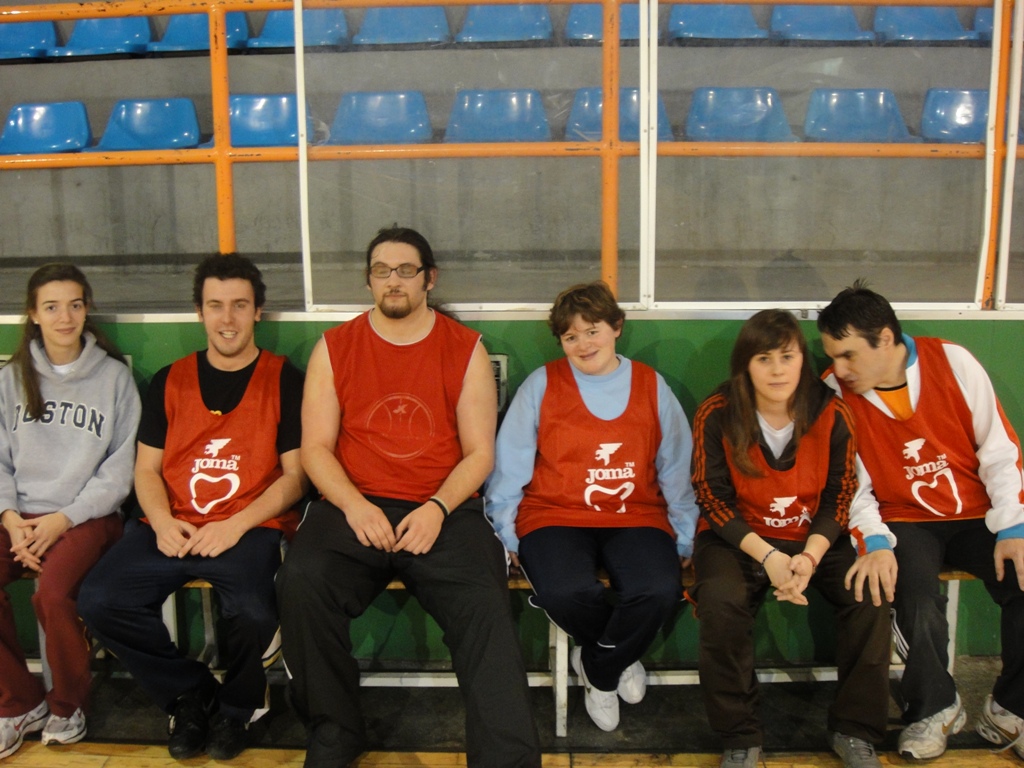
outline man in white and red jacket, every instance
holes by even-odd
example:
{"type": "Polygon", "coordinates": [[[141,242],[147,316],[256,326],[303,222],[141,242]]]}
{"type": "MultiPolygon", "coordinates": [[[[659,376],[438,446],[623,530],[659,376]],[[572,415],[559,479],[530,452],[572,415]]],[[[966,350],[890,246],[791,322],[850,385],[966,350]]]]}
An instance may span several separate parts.
{"type": "Polygon", "coordinates": [[[834,362],[824,378],[849,403],[857,424],[859,489],[851,507],[850,526],[859,557],[847,577],[860,599],[867,590],[876,603],[882,594],[893,602],[898,650],[907,662],[900,688],[906,726],[898,740],[899,753],[911,759],[931,759],[944,753],[947,737],[962,730],[967,718],[948,667],[948,627],[944,612],[946,598],[940,591],[939,572],[946,565],[979,577],[1001,609],[1003,669],[979,716],[978,733],[995,744],[1011,744],[1024,759],[1024,492],[1021,445],[1002,409],[985,370],[963,347],[937,339],[906,336],[888,301],[859,282],[839,293],[817,318],[825,351],[834,362]]]}

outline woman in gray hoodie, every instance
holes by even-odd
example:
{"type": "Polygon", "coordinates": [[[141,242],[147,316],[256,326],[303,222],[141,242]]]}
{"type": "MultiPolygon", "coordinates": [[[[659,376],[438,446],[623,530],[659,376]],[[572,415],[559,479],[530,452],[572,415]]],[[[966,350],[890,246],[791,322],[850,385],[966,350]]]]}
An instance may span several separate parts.
{"type": "Polygon", "coordinates": [[[0,589],[0,759],[18,750],[26,733],[42,730],[43,744],[68,744],[81,740],[86,733],[85,710],[91,680],[88,645],[83,638],[84,628],[76,613],[76,598],[82,580],[99,557],[121,536],[120,507],[132,488],[136,432],[140,414],[140,400],[134,380],[121,354],[103,336],[89,318],[93,293],[83,273],[71,264],[48,264],[30,276],[22,341],[6,366],[0,370],[0,588],[32,571],[39,577],[32,605],[46,636],[46,653],[54,684],[49,692],[29,673],[16,634],[9,596],[0,589]]]}

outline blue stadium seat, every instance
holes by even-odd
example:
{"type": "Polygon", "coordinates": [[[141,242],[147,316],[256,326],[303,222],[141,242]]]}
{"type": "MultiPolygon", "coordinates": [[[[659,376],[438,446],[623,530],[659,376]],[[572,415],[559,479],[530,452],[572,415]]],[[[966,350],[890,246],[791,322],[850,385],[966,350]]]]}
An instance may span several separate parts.
{"type": "Polygon", "coordinates": [[[811,93],[804,125],[805,136],[810,140],[832,142],[908,142],[920,140],[911,136],[892,91],[885,89],[816,89],[811,93]]]}
{"type": "Polygon", "coordinates": [[[47,55],[51,57],[63,57],[132,54],[144,54],[151,39],[150,20],[146,17],[125,17],[121,18],[81,19],[76,22],[66,46],[50,48],[47,55]]]}
{"type": "MultiPolygon", "coordinates": [[[[602,136],[603,90],[599,87],[577,89],[566,127],[565,138],[568,141],[599,141],[602,136]]],[[[621,141],[640,141],[640,125],[639,92],[638,88],[621,88],[620,92],[619,111],[619,133],[621,141]]],[[[657,111],[657,141],[671,141],[674,137],[665,106],[659,95],[657,111]]]]}
{"type": "Polygon", "coordinates": [[[0,154],[34,154],[79,151],[89,146],[92,137],[84,103],[77,101],[70,102],[17,104],[10,110],[0,138],[0,154]]]}
{"type": "Polygon", "coordinates": [[[875,15],[874,28],[879,42],[886,43],[902,42],[915,43],[946,42],[966,42],[977,41],[979,37],[976,31],[965,29],[959,20],[956,9],[951,7],[897,6],[878,6],[875,15]]]}
{"type": "Polygon", "coordinates": [[[553,38],[553,27],[547,6],[538,4],[530,5],[477,5],[469,6],[461,29],[454,39],[460,44],[501,43],[550,42],[553,38]]]}
{"type": "Polygon", "coordinates": [[[981,7],[976,10],[973,25],[973,29],[978,35],[978,39],[982,41],[991,41],[993,37],[994,23],[994,12],[992,7],[981,7]]]}
{"type": "MultiPolygon", "coordinates": [[[[209,15],[204,13],[182,14],[171,16],[161,40],[149,43],[147,47],[149,52],[161,53],[209,50],[209,15]]],[[[227,34],[227,48],[236,50],[244,48],[249,35],[245,12],[227,12],[226,16],[227,34]]]]}
{"type": "Polygon", "coordinates": [[[506,90],[463,90],[458,92],[453,104],[444,138],[445,142],[495,142],[550,141],[552,137],[540,92],[532,89],[506,90]]]}
{"type": "MultiPolygon", "coordinates": [[[[299,129],[297,99],[294,93],[278,94],[236,94],[231,96],[229,101],[231,145],[237,147],[297,146],[299,129]]],[[[313,135],[312,119],[307,106],[307,138],[313,135]]]]}
{"type": "MultiPolygon", "coordinates": [[[[603,20],[602,5],[594,3],[572,4],[567,19],[564,34],[565,40],[570,43],[599,43],[603,41],[603,20]]],[[[640,37],[639,5],[634,3],[627,3],[620,6],[619,41],[638,41],[640,37]]]]}
{"type": "Polygon", "coordinates": [[[772,38],[785,41],[819,42],[872,42],[876,39],[874,32],[861,29],[851,7],[840,5],[776,5],[772,10],[770,28],[772,38]]]}
{"type": "Polygon", "coordinates": [[[757,141],[780,142],[797,140],[791,130],[778,94],[774,88],[764,87],[741,88],[735,87],[701,87],[694,90],[686,124],[686,138],[695,141],[757,141]]]}
{"type": "Polygon", "coordinates": [[[356,92],[343,95],[332,124],[328,143],[337,145],[394,144],[423,143],[432,140],[433,132],[423,94],[418,91],[398,92],[356,92]]]}
{"type": "Polygon", "coordinates": [[[988,117],[989,91],[985,90],[940,89],[932,88],[927,91],[922,112],[921,135],[927,141],[950,143],[984,143],[988,117]]]}
{"type": "Polygon", "coordinates": [[[200,136],[197,116],[193,102],[187,98],[165,99],[133,99],[119,101],[112,111],[105,130],[94,151],[142,150],[153,149],[184,149],[198,146],[200,136]]]}
{"type": "Polygon", "coordinates": [[[767,40],[769,32],[758,25],[749,6],[741,5],[695,4],[673,4],[671,8],[666,32],[668,42],[691,42],[703,40],[767,40]]]}
{"type": "Polygon", "coordinates": [[[451,42],[451,34],[445,10],[442,6],[393,6],[367,8],[358,32],[352,39],[353,45],[398,45],[421,44],[443,44],[451,42]]]}
{"type": "Polygon", "coordinates": [[[38,21],[34,22],[13,22],[0,24],[0,59],[37,58],[45,56],[48,50],[57,46],[56,27],[52,21],[38,21]]]}
{"type": "MultiPolygon", "coordinates": [[[[348,29],[343,9],[338,8],[302,10],[304,43],[306,47],[331,46],[342,46],[348,42],[348,29]]],[[[292,10],[268,12],[262,29],[259,36],[248,41],[248,49],[294,48],[295,42],[294,16],[292,10]]]]}

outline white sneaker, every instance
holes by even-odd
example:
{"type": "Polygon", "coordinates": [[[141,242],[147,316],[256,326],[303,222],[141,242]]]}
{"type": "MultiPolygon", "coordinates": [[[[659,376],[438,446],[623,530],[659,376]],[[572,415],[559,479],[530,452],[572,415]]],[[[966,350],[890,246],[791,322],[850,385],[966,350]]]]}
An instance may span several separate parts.
{"type": "Polygon", "coordinates": [[[594,688],[588,679],[584,670],[581,657],[582,648],[578,646],[573,649],[571,656],[571,664],[579,679],[583,683],[585,690],[585,704],[588,715],[597,726],[605,731],[613,731],[619,723],[619,698],[615,691],[602,691],[594,688]]]}
{"type": "Polygon", "coordinates": [[[842,761],[844,768],[882,768],[882,765],[872,744],[866,740],[836,732],[831,735],[831,742],[832,750],[839,756],[842,761]]]}
{"type": "Polygon", "coordinates": [[[5,758],[17,751],[22,744],[26,734],[39,731],[43,728],[49,714],[48,704],[44,701],[24,715],[13,717],[0,717],[0,759],[5,758]]]}
{"type": "Polygon", "coordinates": [[[644,698],[647,686],[647,679],[646,672],[642,664],[638,660],[625,669],[620,676],[617,687],[617,695],[628,704],[636,704],[641,702],[644,698]]]}
{"type": "Polygon", "coordinates": [[[724,750],[720,762],[720,768],[757,768],[758,764],[761,759],[761,747],[752,747],[750,748],[732,748],[724,750]]]}
{"type": "Polygon", "coordinates": [[[1024,759],[1024,720],[999,705],[990,693],[986,699],[976,727],[977,733],[987,740],[999,746],[1012,747],[1018,756],[1024,759]]]}
{"type": "Polygon", "coordinates": [[[900,734],[898,740],[898,753],[905,758],[922,760],[940,757],[946,749],[947,736],[961,732],[966,722],[966,714],[958,693],[953,704],[925,719],[910,724],[900,734]]]}
{"type": "Polygon", "coordinates": [[[83,712],[79,707],[71,716],[66,718],[51,714],[42,732],[42,745],[61,744],[72,744],[82,740],[85,736],[87,731],[86,720],[83,712]]]}

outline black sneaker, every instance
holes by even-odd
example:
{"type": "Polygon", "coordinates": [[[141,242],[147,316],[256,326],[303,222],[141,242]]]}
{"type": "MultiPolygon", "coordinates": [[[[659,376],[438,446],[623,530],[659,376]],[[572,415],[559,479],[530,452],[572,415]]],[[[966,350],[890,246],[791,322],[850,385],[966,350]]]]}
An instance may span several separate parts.
{"type": "Polygon", "coordinates": [[[178,760],[184,760],[201,754],[205,748],[209,724],[209,715],[214,700],[212,695],[208,699],[199,688],[184,693],[176,700],[169,724],[169,735],[168,748],[170,756],[178,760]]]}
{"type": "Polygon", "coordinates": [[[362,744],[356,744],[352,743],[351,733],[347,739],[339,724],[328,721],[323,721],[314,726],[307,740],[307,753],[303,768],[345,768],[353,763],[364,751],[362,744]]]}
{"type": "Polygon", "coordinates": [[[249,724],[219,711],[211,718],[206,750],[210,758],[217,760],[229,760],[235,757],[245,750],[249,744],[249,724]]]}

